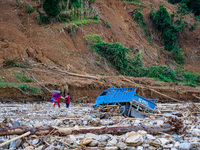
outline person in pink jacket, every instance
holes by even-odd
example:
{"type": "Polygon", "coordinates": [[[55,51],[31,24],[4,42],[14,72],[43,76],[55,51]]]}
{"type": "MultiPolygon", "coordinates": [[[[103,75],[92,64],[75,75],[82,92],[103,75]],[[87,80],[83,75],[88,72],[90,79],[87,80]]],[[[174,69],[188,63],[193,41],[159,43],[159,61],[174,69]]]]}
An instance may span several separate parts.
{"type": "Polygon", "coordinates": [[[53,93],[52,96],[51,100],[54,101],[54,108],[56,104],[57,104],[60,109],[60,104],[59,100],[61,96],[62,95],[56,94],[58,93],[53,93]]]}
{"type": "Polygon", "coordinates": [[[70,101],[70,97],[69,92],[66,96],[65,94],[65,98],[66,108],[69,108],[70,101]]]}

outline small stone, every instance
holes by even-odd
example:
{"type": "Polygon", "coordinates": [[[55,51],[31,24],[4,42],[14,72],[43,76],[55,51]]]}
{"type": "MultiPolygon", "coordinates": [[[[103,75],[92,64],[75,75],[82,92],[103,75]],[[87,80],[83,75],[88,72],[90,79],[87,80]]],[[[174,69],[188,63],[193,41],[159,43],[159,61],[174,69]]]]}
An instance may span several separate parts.
{"type": "Polygon", "coordinates": [[[191,143],[191,148],[199,147],[200,146],[200,142],[191,142],[190,145],[191,143]]]}
{"type": "Polygon", "coordinates": [[[104,135],[103,137],[102,135],[102,141],[107,141],[110,137],[108,135],[104,135]]]}
{"type": "Polygon", "coordinates": [[[101,138],[101,136],[100,135],[96,135],[92,133],[88,133],[84,136],[87,138],[91,138],[96,140],[100,140],[101,138]]]}
{"type": "Polygon", "coordinates": [[[20,126],[20,123],[17,121],[16,121],[11,125],[14,127],[20,126]]]}
{"type": "Polygon", "coordinates": [[[44,149],[47,150],[54,150],[54,146],[52,145],[51,145],[46,148],[44,149]]]}
{"type": "Polygon", "coordinates": [[[191,148],[191,144],[189,143],[181,143],[179,147],[180,150],[189,150],[191,148]]]}
{"type": "Polygon", "coordinates": [[[127,149],[127,145],[123,142],[120,142],[115,145],[121,150],[123,150],[127,149]]]}
{"type": "Polygon", "coordinates": [[[27,148],[26,146],[24,150],[33,150],[35,148],[32,146],[27,146],[27,148]]]}
{"type": "Polygon", "coordinates": [[[153,146],[160,147],[158,146],[162,146],[168,143],[169,141],[167,139],[163,138],[159,138],[155,140],[152,140],[149,144],[153,146]]]}
{"type": "Polygon", "coordinates": [[[104,150],[118,150],[118,147],[105,147],[104,150]]]}
{"type": "Polygon", "coordinates": [[[193,136],[200,136],[200,129],[193,129],[191,132],[193,136]]]}
{"type": "Polygon", "coordinates": [[[101,122],[99,118],[97,118],[93,120],[93,124],[96,125],[96,126],[101,124],[101,122]]]}
{"type": "Polygon", "coordinates": [[[138,146],[137,149],[138,150],[143,150],[143,147],[142,146],[138,146]]]}
{"type": "Polygon", "coordinates": [[[140,131],[136,132],[143,136],[146,136],[147,134],[147,132],[143,130],[138,130],[140,131]]]}
{"type": "Polygon", "coordinates": [[[34,139],[32,142],[33,145],[36,145],[39,141],[39,139],[34,139]]]}
{"type": "Polygon", "coordinates": [[[91,116],[87,115],[83,118],[87,121],[92,121],[93,118],[91,116]]]}
{"type": "Polygon", "coordinates": [[[83,145],[87,145],[92,142],[92,138],[86,138],[82,140],[80,144],[83,145]]]}
{"type": "Polygon", "coordinates": [[[118,143],[117,142],[116,138],[113,138],[112,140],[108,142],[108,145],[114,146],[118,143]]]}
{"type": "Polygon", "coordinates": [[[41,145],[34,150],[43,150],[44,149],[44,145],[41,145]]]}
{"type": "Polygon", "coordinates": [[[82,124],[87,125],[87,121],[86,120],[82,122],[84,123],[82,124]]]}
{"type": "Polygon", "coordinates": [[[90,142],[88,146],[93,147],[98,146],[98,141],[97,140],[93,140],[91,143],[90,142]]]}
{"type": "Polygon", "coordinates": [[[180,146],[180,142],[176,142],[174,145],[174,147],[179,147],[180,146]]]}
{"type": "Polygon", "coordinates": [[[111,120],[106,124],[105,125],[105,126],[112,125],[115,123],[111,120]]]}

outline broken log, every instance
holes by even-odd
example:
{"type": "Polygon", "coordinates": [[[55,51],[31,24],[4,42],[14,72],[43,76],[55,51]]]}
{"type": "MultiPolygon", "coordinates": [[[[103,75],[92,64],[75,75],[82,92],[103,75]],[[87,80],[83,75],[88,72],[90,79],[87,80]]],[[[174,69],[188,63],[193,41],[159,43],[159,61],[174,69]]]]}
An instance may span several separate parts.
{"type": "Polygon", "coordinates": [[[0,128],[0,136],[9,135],[17,135],[22,134],[29,131],[32,133],[30,134],[39,135],[46,135],[50,133],[52,134],[50,135],[61,135],[80,134],[92,133],[97,134],[111,134],[120,135],[133,131],[144,130],[152,134],[159,134],[159,132],[162,132],[167,133],[172,132],[174,127],[168,123],[167,123],[160,126],[147,126],[143,125],[131,126],[107,126],[99,127],[81,128],[59,128],[50,126],[32,127],[20,127],[22,126],[16,127],[4,127],[0,128]]]}

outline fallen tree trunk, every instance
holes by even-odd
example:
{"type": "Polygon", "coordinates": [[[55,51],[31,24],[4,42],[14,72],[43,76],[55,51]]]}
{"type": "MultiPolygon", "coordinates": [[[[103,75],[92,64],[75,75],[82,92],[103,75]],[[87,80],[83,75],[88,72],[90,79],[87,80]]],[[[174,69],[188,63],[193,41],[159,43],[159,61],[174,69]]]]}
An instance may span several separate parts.
{"type": "Polygon", "coordinates": [[[61,135],[80,134],[92,133],[97,134],[107,134],[120,135],[124,134],[128,132],[140,130],[144,130],[152,134],[159,134],[159,132],[169,133],[169,132],[173,131],[173,126],[167,123],[160,126],[147,126],[143,125],[131,126],[108,126],[98,127],[80,128],[59,128],[50,126],[32,127],[20,127],[22,126],[16,127],[6,127],[0,128],[0,136],[9,135],[20,135],[26,132],[30,131],[32,133],[30,134],[39,135],[44,135],[48,134],[57,135],[61,135]]]}

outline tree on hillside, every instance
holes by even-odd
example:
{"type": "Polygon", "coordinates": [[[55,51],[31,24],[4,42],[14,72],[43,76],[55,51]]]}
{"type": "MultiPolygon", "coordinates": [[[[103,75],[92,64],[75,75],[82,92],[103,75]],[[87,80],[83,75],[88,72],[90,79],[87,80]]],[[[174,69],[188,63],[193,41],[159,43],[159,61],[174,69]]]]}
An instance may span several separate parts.
{"type": "Polygon", "coordinates": [[[60,0],[44,0],[43,5],[43,9],[47,15],[51,18],[53,18],[60,14],[60,10],[59,5],[60,0]]]}

